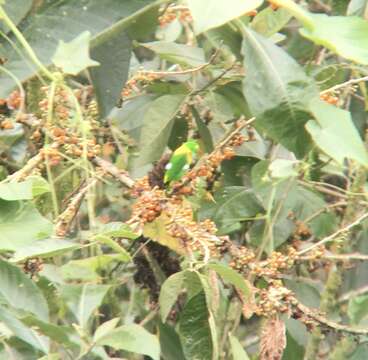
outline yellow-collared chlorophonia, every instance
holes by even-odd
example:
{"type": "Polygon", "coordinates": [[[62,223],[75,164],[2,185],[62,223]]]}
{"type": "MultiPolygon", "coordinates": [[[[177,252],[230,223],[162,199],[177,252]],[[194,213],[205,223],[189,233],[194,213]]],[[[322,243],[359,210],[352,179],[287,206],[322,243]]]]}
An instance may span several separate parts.
{"type": "Polygon", "coordinates": [[[189,169],[190,165],[194,160],[199,150],[199,143],[195,140],[189,140],[181,145],[180,147],[176,149],[171,157],[169,162],[166,166],[166,170],[164,178],[164,182],[167,183],[172,181],[176,181],[180,180],[187,170],[189,169]]]}

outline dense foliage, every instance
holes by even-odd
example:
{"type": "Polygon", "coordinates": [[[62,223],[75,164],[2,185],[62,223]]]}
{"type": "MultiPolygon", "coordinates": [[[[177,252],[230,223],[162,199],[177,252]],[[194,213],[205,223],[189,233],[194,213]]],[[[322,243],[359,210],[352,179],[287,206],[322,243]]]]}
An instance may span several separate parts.
{"type": "Polygon", "coordinates": [[[163,0],[0,0],[0,300],[0,359],[75,359],[232,360],[366,359],[368,327],[367,117],[368,101],[368,0],[269,0],[185,0],[174,2],[163,0]]]}

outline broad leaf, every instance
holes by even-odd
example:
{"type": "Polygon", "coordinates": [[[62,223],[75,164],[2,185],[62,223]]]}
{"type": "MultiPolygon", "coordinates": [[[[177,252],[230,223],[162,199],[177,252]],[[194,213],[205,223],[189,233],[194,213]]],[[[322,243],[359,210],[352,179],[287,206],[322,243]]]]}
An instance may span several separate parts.
{"type": "Polygon", "coordinates": [[[157,337],[151,334],[146,330],[142,327],[136,324],[131,324],[129,325],[125,325],[117,328],[108,333],[97,341],[97,345],[109,346],[117,350],[121,350],[133,352],[150,356],[154,360],[160,360],[160,345],[157,337]]]}
{"type": "Polygon", "coordinates": [[[269,40],[257,34],[250,29],[244,28],[244,41],[243,45],[244,65],[246,69],[246,75],[243,86],[244,93],[251,111],[257,118],[256,125],[272,138],[278,141],[288,149],[294,152],[297,157],[301,157],[310,149],[311,143],[310,136],[304,128],[304,124],[311,119],[308,109],[308,104],[311,99],[318,96],[317,88],[314,83],[305,73],[295,60],[289,56],[286,52],[269,40]]]}
{"type": "Polygon", "coordinates": [[[129,225],[126,224],[121,222],[113,222],[105,224],[98,229],[98,235],[100,235],[112,237],[117,237],[129,239],[136,239],[139,235],[132,230],[129,225]]]}
{"type": "MultiPolygon", "coordinates": [[[[17,25],[22,21],[26,16],[32,6],[32,0],[13,0],[9,1],[6,1],[3,7],[7,14],[16,26],[17,25]]],[[[6,33],[8,33],[9,29],[4,26],[3,23],[0,23],[0,29],[6,33]]],[[[2,4],[1,2],[0,5],[2,4]]]]}
{"type": "Polygon", "coordinates": [[[130,260],[130,257],[128,257],[124,254],[103,254],[97,256],[73,260],[70,261],[61,267],[61,271],[64,279],[71,280],[97,281],[101,279],[103,271],[109,270],[119,262],[126,262],[130,260]]]}
{"type": "Polygon", "coordinates": [[[213,360],[214,352],[214,346],[209,321],[210,314],[207,308],[206,297],[204,292],[201,292],[189,300],[181,313],[179,324],[179,333],[185,357],[189,359],[213,360]]]}
{"type": "Polygon", "coordinates": [[[364,20],[358,17],[352,16],[328,16],[324,14],[313,14],[308,12],[296,4],[291,0],[276,0],[275,3],[286,8],[303,23],[304,28],[299,31],[302,35],[315,43],[326,47],[341,56],[356,62],[367,65],[368,63],[368,23],[364,20]]]}
{"type": "Polygon", "coordinates": [[[47,338],[41,335],[33,329],[25,325],[19,320],[18,320],[16,316],[5,308],[0,306],[0,320],[14,335],[20,339],[43,353],[48,353],[49,347],[49,343],[47,338]]]}
{"type": "Polygon", "coordinates": [[[158,328],[159,330],[159,334],[161,350],[161,355],[165,360],[169,360],[173,359],[178,360],[185,360],[185,359],[179,337],[177,333],[174,328],[166,324],[160,323],[158,328]]]}
{"type": "Polygon", "coordinates": [[[28,315],[24,317],[20,317],[21,322],[31,328],[36,330],[37,328],[37,333],[41,334],[64,346],[73,347],[79,346],[71,340],[71,339],[75,332],[72,327],[56,325],[41,320],[33,316],[28,315]]]}
{"type": "Polygon", "coordinates": [[[179,295],[183,289],[183,284],[185,280],[186,272],[180,272],[172,275],[164,282],[161,288],[160,293],[159,300],[160,310],[160,314],[163,322],[165,322],[169,314],[179,295]]]}
{"type": "Polygon", "coordinates": [[[91,50],[91,57],[99,62],[100,66],[91,68],[90,73],[99,108],[99,114],[102,118],[106,117],[117,103],[121,96],[121,91],[128,77],[131,53],[131,41],[124,31],[112,31],[106,36],[99,39],[91,50]]]}
{"type": "Polygon", "coordinates": [[[201,219],[208,218],[212,218],[216,223],[220,227],[221,231],[226,231],[226,227],[235,223],[249,219],[264,211],[261,205],[251,190],[242,186],[232,186],[230,187],[226,187],[215,195],[215,202],[205,202],[199,212],[199,216],[201,219]]]}
{"type": "Polygon", "coordinates": [[[226,1],[220,0],[187,0],[189,8],[193,17],[194,27],[195,32],[199,34],[212,28],[220,26],[253,10],[262,4],[263,0],[249,0],[245,1],[241,0],[230,0],[226,1]]]}
{"type": "Polygon", "coordinates": [[[255,31],[260,34],[266,37],[270,37],[276,33],[284,27],[288,23],[291,18],[291,14],[285,9],[279,9],[275,11],[269,7],[258,13],[255,17],[251,23],[250,27],[255,31]]]}
{"type": "Polygon", "coordinates": [[[164,246],[166,246],[177,253],[182,255],[187,254],[184,247],[180,240],[174,237],[168,232],[167,227],[168,222],[169,223],[170,219],[166,213],[164,212],[157,218],[152,222],[145,224],[143,231],[143,235],[159,243],[164,246]]]}
{"type": "Polygon", "coordinates": [[[152,102],[144,116],[139,146],[140,150],[139,156],[137,160],[137,164],[144,165],[159,159],[163,152],[167,144],[173,124],[173,121],[181,106],[186,97],[185,95],[164,95],[152,102]]]}
{"type": "Polygon", "coordinates": [[[34,241],[51,234],[52,228],[52,224],[39,214],[38,210],[30,203],[18,202],[14,201],[10,202],[0,200],[0,250],[11,250],[15,251],[34,242],[34,241]]]}
{"type": "Polygon", "coordinates": [[[352,321],[354,324],[358,324],[367,317],[368,313],[368,295],[361,295],[350,299],[348,306],[348,313],[349,317],[352,321]]]}
{"type": "MultiPolygon", "coordinates": [[[[84,31],[89,31],[92,35],[91,52],[103,42],[108,41],[110,37],[117,32],[121,33],[130,25],[137,20],[137,15],[153,7],[157,6],[157,2],[150,0],[141,0],[118,2],[114,0],[109,0],[102,2],[98,0],[89,0],[81,2],[60,2],[44,7],[36,15],[30,15],[26,22],[20,28],[30,45],[43,64],[50,65],[52,56],[55,52],[59,40],[70,41],[84,31]]],[[[37,69],[26,60],[19,57],[18,53],[12,49],[11,45],[5,44],[0,50],[0,54],[4,56],[8,59],[6,66],[8,70],[12,71],[17,78],[23,81],[32,76],[37,69]]],[[[2,97],[8,94],[15,85],[12,79],[6,77],[1,74],[1,81],[2,85],[0,94],[2,97]]],[[[124,76],[118,80],[121,81],[123,86],[124,76]]],[[[128,70],[125,66],[124,71],[128,70]]]]}
{"type": "Polygon", "coordinates": [[[249,360],[249,358],[247,354],[237,338],[234,336],[230,334],[229,333],[229,338],[230,344],[233,360],[249,360]]]}
{"type": "Polygon", "coordinates": [[[65,253],[80,248],[80,245],[72,242],[61,239],[55,238],[49,238],[51,239],[39,240],[16,250],[11,260],[13,262],[18,262],[23,261],[29,258],[35,257],[44,258],[51,257],[65,253]]]}
{"type": "Polygon", "coordinates": [[[20,182],[4,182],[0,183],[0,198],[8,201],[19,200],[28,200],[34,198],[34,197],[50,191],[49,185],[46,180],[38,176],[29,177],[25,180],[20,182]]]}
{"type": "Polygon", "coordinates": [[[196,67],[202,65],[206,62],[204,53],[203,49],[187,45],[175,43],[173,42],[157,41],[155,42],[145,43],[141,45],[153,51],[158,54],[161,58],[169,61],[173,63],[191,67],[196,67]]]}
{"type": "Polygon", "coordinates": [[[99,63],[91,59],[89,55],[89,46],[91,35],[89,31],[85,31],[78,36],[74,39],[67,43],[62,40],[61,39],[55,53],[52,58],[52,62],[66,74],[76,75],[89,67],[98,66],[99,63]]]}
{"type": "Polygon", "coordinates": [[[276,178],[288,178],[297,176],[298,172],[295,168],[298,163],[297,161],[288,160],[284,159],[276,159],[270,164],[269,169],[271,177],[276,178]]]}
{"type": "Polygon", "coordinates": [[[48,306],[41,292],[34,282],[17,267],[3,260],[0,260],[0,298],[2,303],[5,303],[14,308],[20,310],[32,313],[42,320],[47,321],[48,319],[48,306]]]}
{"type": "Polygon", "coordinates": [[[61,287],[61,296],[67,303],[69,308],[75,316],[82,327],[86,328],[88,321],[92,314],[100,305],[107,292],[111,287],[108,285],[101,285],[86,284],[82,285],[65,285],[61,287]]]}
{"type": "Polygon", "coordinates": [[[368,15],[368,1],[366,0],[351,0],[349,3],[347,11],[347,15],[349,16],[353,15],[356,16],[360,16],[364,18],[365,19],[367,19],[368,15]]]}
{"type": "Polygon", "coordinates": [[[306,124],[306,128],[311,135],[316,144],[320,148],[341,165],[346,158],[355,160],[361,164],[367,166],[368,164],[368,154],[356,128],[353,123],[349,112],[327,104],[321,100],[311,101],[310,107],[311,111],[315,117],[317,121],[311,120],[306,124]]]}
{"type": "Polygon", "coordinates": [[[114,318],[112,319],[107,321],[101,324],[96,330],[93,337],[94,342],[96,342],[100,339],[106,335],[107,335],[115,329],[117,325],[120,320],[120,318],[114,318]]]}
{"type": "Polygon", "coordinates": [[[251,296],[252,292],[251,286],[244,276],[243,276],[231,268],[227,266],[219,264],[210,264],[207,266],[211,269],[216,271],[225,281],[230,283],[234,286],[239,290],[241,291],[244,296],[244,300],[246,300],[251,296]]]}

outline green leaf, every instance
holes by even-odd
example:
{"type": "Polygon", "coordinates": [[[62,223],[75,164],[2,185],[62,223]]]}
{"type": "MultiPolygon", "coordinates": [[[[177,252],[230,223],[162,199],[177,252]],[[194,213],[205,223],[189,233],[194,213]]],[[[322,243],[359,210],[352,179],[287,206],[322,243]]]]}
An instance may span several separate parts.
{"type": "Polygon", "coordinates": [[[113,124],[120,130],[127,132],[129,136],[137,143],[139,143],[144,116],[147,111],[151,105],[153,101],[158,96],[148,95],[145,94],[140,96],[130,99],[124,102],[122,108],[115,108],[109,116],[113,124]]]}
{"type": "MultiPolygon", "coordinates": [[[[14,24],[17,25],[21,22],[21,20],[25,18],[32,6],[32,0],[10,0],[12,1],[8,1],[4,2],[2,1],[1,0],[0,5],[4,4],[3,8],[14,24]]],[[[10,30],[2,23],[0,23],[0,28],[4,33],[8,33],[10,30]]]]}
{"type": "Polygon", "coordinates": [[[49,344],[48,339],[43,336],[39,335],[37,331],[25,325],[14,315],[4,307],[0,307],[0,321],[5,324],[6,327],[11,330],[14,335],[25,342],[43,353],[48,353],[49,348],[49,344]]]}
{"type": "Polygon", "coordinates": [[[72,242],[61,239],[55,238],[46,239],[37,241],[16,250],[13,256],[9,261],[16,262],[20,262],[33,257],[47,258],[63,254],[70,251],[80,248],[80,245],[72,242]]]}
{"type": "Polygon", "coordinates": [[[215,195],[215,202],[210,202],[203,204],[203,205],[199,212],[199,217],[202,219],[207,218],[211,218],[219,225],[221,229],[236,222],[243,221],[264,211],[261,205],[255,196],[252,190],[242,186],[233,186],[229,187],[226,187],[219,191],[215,195]]]}
{"type": "Polygon", "coordinates": [[[9,202],[8,201],[0,200],[0,250],[11,250],[15,251],[34,242],[36,240],[50,235],[52,230],[52,224],[42,216],[40,214],[33,204],[29,203],[13,201],[9,202]]]}
{"type": "Polygon", "coordinates": [[[167,144],[173,124],[173,120],[187,96],[183,95],[164,95],[152,102],[144,116],[139,146],[140,150],[139,156],[135,163],[140,165],[144,165],[159,159],[163,152],[167,144]]]}
{"type": "Polygon", "coordinates": [[[249,358],[246,352],[240,343],[238,339],[234,336],[230,334],[229,333],[229,338],[231,349],[233,360],[249,360],[249,358]]]}
{"type": "Polygon", "coordinates": [[[313,24],[313,28],[307,28],[301,29],[300,33],[308,39],[319,45],[322,45],[341,56],[347,59],[366,65],[368,64],[368,23],[363,19],[355,17],[329,16],[322,14],[310,14],[313,24]]]}
{"type": "Polygon", "coordinates": [[[246,278],[231,268],[227,266],[220,264],[209,264],[208,267],[209,268],[215,271],[222,277],[225,281],[230,283],[239,290],[241,291],[244,296],[245,301],[246,300],[252,295],[252,290],[249,282],[245,279],[246,278]]]}
{"type": "Polygon", "coordinates": [[[41,292],[34,282],[27,277],[19,268],[3,260],[0,260],[0,298],[2,303],[5,302],[14,308],[32,313],[42,320],[47,321],[48,319],[48,305],[41,292]]]}
{"type": "MultiPolygon", "coordinates": [[[[39,58],[41,62],[47,66],[51,64],[51,60],[59,41],[69,42],[84,31],[88,31],[92,34],[91,51],[102,43],[108,41],[109,37],[117,32],[121,33],[137,20],[139,14],[157,6],[158,1],[146,0],[125,1],[107,0],[103,2],[96,0],[88,0],[81,2],[61,1],[41,8],[35,15],[28,16],[26,21],[22,22],[20,28],[26,39],[39,58]]],[[[8,44],[4,43],[4,47],[0,47],[0,54],[9,59],[5,66],[10,71],[22,82],[32,76],[37,70],[29,61],[19,57],[18,53],[8,44]]],[[[12,79],[0,73],[1,85],[0,96],[5,97],[15,85],[12,79]]]]}
{"type": "Polygon", "coordinates": [[[252,21],[250,25],[251,29],[262,35],[266,37],[270,37],[276,33],[284,27],[288,23],[292,16],[290,14],[286,9],[281,8],[275,11],[268,6],[267,8],[263,10],[256,15],[252,21]]]}
{"type": "Polygon", "coordinates": [[[230,0],[226,1],[220,0],[187,0],[187,2],[193,18],[194,29],[197,35],[212,28],[220,26],[253,10],[260,6],[263,1],[261,0],[250,0],[246,1],[240,0],[230,0]]]}
{"type": "Polygon", "coordinates": [[[312,14],[300,7],[291,0],[276,0],[277,5],[285,7],[303,24],[304,28],[300,30],[301,35],[319,45],[322,45],[341,56],[353,61],[363,64],[368,64],[368,23],[364,20],[358,17],[352,16],[328,16],[324,14],[312,14]]]}
{"type": "Polygon", "coordinates": [[[362,296],[357,296],[349,300],[348,309],[348,315],[354,324],[359,324],[368,314],[368,295],[360,295],[362,296]]]}
{"type": "Polygon", "coordinates": [[[121,319],[117,317],[109,320],[101,324],[96,330],[93,337],[93,341],[96,342],[103,337],[115,329],[120,320],[121,319]]]}
{"type": "Polygon", "coordinates": [[[183,284],[185,280],[186,272],[182,271],[174,274],[167,278],[163,284],[161,288],[159,297],[160,313],[163,322],[165,322],[173,306],[176,302],[179,295],[183,289],[183,284]]]}
{"type": "Polygon", "coordinates": [[[166,324],[160,323],[158,328],[159,330],[159,335],[161,350],[161,355],[164,360],[173,360],[171,359],[180,360],[185,360],[185,359],[179,337],[174,328],[166,324]]]}
{"type": "Polygon", "coordinates": [[[46,192],[50,191],[49,185],[47,181],[41,177],[37,176],[32,177],[28,177],[25,181],[19,182],[4,182],[0,183],[0,198],[8,201],[19,200],[28,200],[33,198],[46,192]]]}
{"type": "Polygon", "coordinates": [[[179,326],[178,328],[184,354],[187,359],[214,360],[214,347],[209,320],[210,314],[207,308],[206,297],[203,291],[190,299],[185,306],[180,316],[179,326]]]}
{"type": "Polygon", "coordinates": [[[355,160],[361,164],[367,166],[368,164],[368,157],[367,152],[358,132],[353,123],[349,112],[328,104],[319,100],[311,101],[310,107],[311,111],[315,117],[317,121],[311,120],[306,124],[306,128],[311,135],[316,144],[326,153],[340,164],[342,165],[346,158],[355,160]]]}
{"type": "Polygon", "coordinates": [[[129,73],[129,69],[131,54],[131,40],[124,31],[111,31],[91,49],[91,57],[99,62],[100,66],[91,68],[90,71],[92,82],[97,99],[100,117],[105,118],[117,103],[121,96],[121,92],[123,85],[127,80],[129,73]]]}
{"type": "Polygon", "coordinates": [[[30,328],[58,343],[64,346],[73,347],[77,347],[77,344],[71,341],[72,336],[75,332],[72,327],[56,325],[43,321],[38,318],[34,316],[28,315],[20,318],[21,322],[30,328]]]}
{"type": "Polygon", "coordinates": [[[52,62],[58,67],[62,69],[63,72],[67,74],[76,75],[89,67],[96,66],[100,64],[89,57],[89,45],[91,37],[91,33],[89,31],[85,31],[71,41],[67,43],[62,40],[61,39],[55,53],[52,58],[52,62]]]}
{"type": "Polygon", "coordinates": [[[243,90],[252,114],[257,117],[256,127],[262,130],[273,139],[279,142],[288,149],[294,152],[297,157],[303,157],[311,146],[311,139],[303,124],[312,118],[308,111],[309,100],[318,96],[318,92],[313,80],[308,77],[298,63],[283,50],[271,41],[257,34],[250,29],[244,28],[244,41],[243,45],[244,65],[246,69],[246,74],[243,85],[243,90]]]}
{"type": "Polygon", "coordinates": [[[102,271],[111,269],[111,266],[119,262],[126,262],[130,260],[130,257],[128,257],[124,254],[104,254],[92,257],[84,258],[70,261],[61,267],[62,274],[64,279],[70,280],[74,280],[95,281],[100,280],[102,276],[101,273],[102,271]]]}
{"type": "Polygon", "coordinates": [[[140,44],[158,54],[161,58],[169,61],[175,64],[179,64],[184,66],[195,67],[203,65],[206,61],[203,49],[196,47],[172,42],[158,41],[153,42],[140,44]]]}
{"type": "Polygon", "coordinates": [[[276,178],[288,178],[297,176],[298,174],[297,170],[295,169],[295,165],[299,162],[295,161],[282,159],[276,159],[270,164],[269,169],[271,177],[276,178]]]}
{"type": "Polygon", "coordinates": [[[136,324],[131,324],[129,325],[125,325],[117,328],[108,333],[97,341],[97,345],[109,346],[117,350],[122,350],[150,356],[154,360],[160,360],[160,345],[157,337],[151,334],[142,327],[136,324]]]}
{"type": "Polygon", "coordinates": [[[110,287],[109,285],[101,285],[86,284],[82,285],[63,285],[61,288],[61,296],[66,302],[69,308],[75,316],[80,324],[83,328],[87,328],[87,324],[89,319],[94,311],[100,306],[102,301],[110,287]]]}
{"type": "Polygon", "coordinates": [[[349,3],[347,11],[347,15],[350,16],[360,16],[364,18],[365,19],[367,19],[368,11],[368,1],[366,0],[351,0],[349,3]]]}
{"type": "Polygon", "coordinates": [[[117,237],[121,238],[132,239],[132,240],[136,239],[139,235],[132,230],[130,226],[124,223],[120,222],[112,222],[105,224],[98,229],[98,235],[106,236],[111,237],[117,237]]]}

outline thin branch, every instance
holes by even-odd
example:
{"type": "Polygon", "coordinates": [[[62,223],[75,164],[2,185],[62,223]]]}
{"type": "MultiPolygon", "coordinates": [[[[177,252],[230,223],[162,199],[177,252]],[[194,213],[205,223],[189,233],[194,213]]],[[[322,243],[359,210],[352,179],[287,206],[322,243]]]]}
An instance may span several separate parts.
{"type": "Polygon", "coordinates": [[[320,314],[310,309],[306,306],[300,303],[299,302],[296,306],[297,309],[303,313],[303,314],[319,323],[337,331],[346,332],[357,335],[367,335],[368,333],[368,328],[356,328],[334,322],[329,320],[320,314]]]}
{"type": "Polygon", "coordinates": [[[359,78],[355,79],[351,79],[343,83],[335,85],[327,89],[320,92],[320,96],[321,95],[332,92],[345,87],[360,83],[361,82],[368,81],[368,76],[366,76],[359,78]]]}
{"type": "Polygon", "coordinates": [[[200,71],[212,64],[218,55],[220,50],[221,49],[216,49],[216,50],[209,60],[208,62],[196,67],[189,69],[185,70],[171,71],[150,71],[144,70],[138,71],[137,75],[156,75],[160,77],[175,75],[185,75],[200,71]]]}
{"type": "Polygon", "coordinates": [[[57,221],[55,227],[55,234],[60,237],[64,237],[69,230],[72,222],[76,216],[79,210],[81,204],[85,196],[91,187],[95,186],[98,180],[97,178],[91,178],[71,199],[66,209],[58,216],[57,221]]]}
{"type": "Polygon", "coordinates": [[[342,303],[347,301],[358,296],[366,294],[368,291],[368,285],[366,285],[362,287],[355,290],[350,291],[340,296],[340,297],[338,300],[339,303],[342,303]]]}
{"type": "Polygon", "coordinates": [[[320,256],[316,259],[314,256],[306,256],[298,257],[298,260],[306,261],[315,260],[329,260],[344,261],[355,260],[360,261],[364,261],[368,260],[368,256],[367,254],[355,253],[350,253],[348,254],[327,254],[320,256]]]}
{"type": "Polygon", "coordinates": [[[99,157],[94,157],[92,161],[97,165],[103,169],[103,170],[111,175],[121,182],[124,185],[129,188],[133,187],[135,183],[135,181],[128,176],[124,171],[119,169],[115,165],[110,162],[99,157]]]}
{"type": "Polygon", "coordinates": [[[345,227],[344,227],[340,229],[334,233],[322,239],[309,247],[298,252],[298,256],[306,253],[326,243],[331,241],[340,235],[346,233],[356,226],[363,222],[367,217],[368,219],[368,212],[357,219],[356,220],[345,227]]]}

